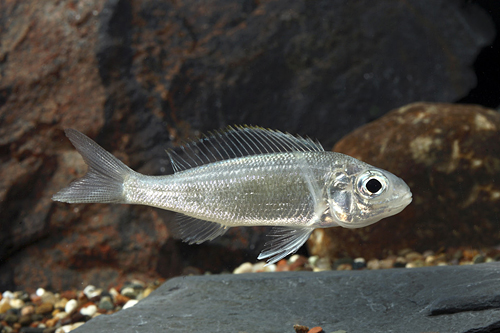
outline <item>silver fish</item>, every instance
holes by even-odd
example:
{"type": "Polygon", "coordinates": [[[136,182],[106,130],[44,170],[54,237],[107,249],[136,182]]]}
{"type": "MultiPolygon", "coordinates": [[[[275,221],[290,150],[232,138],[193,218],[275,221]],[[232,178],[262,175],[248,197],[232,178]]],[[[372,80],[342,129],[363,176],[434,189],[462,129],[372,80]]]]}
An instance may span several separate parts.
{"type": "Polygon", "coordinates": [[[347,155],[333,152],[326,152],[320,144],[311,140],[276,131],[255,127],[230,127],[225,131],[217,133],[182,147],[185,153],[180,155],[172,151],[168,152],[175,174],[163,176],[147,176],[134,171],[82,133],[72,129],[65,130],[67,136],[82,156],[89,167],[87,174],[53,196],[52,200],[70,203],[107,203],[140,204],[178,212],[178,235],[186,242],[199,244],[222,235],[231,227],[250,226],[273,226],[272,240],[266,243],[258,259],[267,259],[268,264],[276,262],[299,249],[307,240],[314,229],[341,226],[347,228],[361,228],[402,211],[412,200],[411,191],[403,180],[389,172],[372,166],[347,155]]]}

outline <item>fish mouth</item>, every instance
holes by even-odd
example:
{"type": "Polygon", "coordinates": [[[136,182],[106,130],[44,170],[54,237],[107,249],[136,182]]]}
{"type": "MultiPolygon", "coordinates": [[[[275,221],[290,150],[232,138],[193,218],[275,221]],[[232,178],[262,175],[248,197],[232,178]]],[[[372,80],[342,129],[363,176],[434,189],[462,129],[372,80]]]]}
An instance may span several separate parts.
{"type": "Polygon", "coordinates": [[[407,206],[412,202],[412,193],[406,193],[400,200],[400,204],[394,207],[393,210],[393,211],[397,212],[395,214],[399,213],[400,212],[407,206]]]}

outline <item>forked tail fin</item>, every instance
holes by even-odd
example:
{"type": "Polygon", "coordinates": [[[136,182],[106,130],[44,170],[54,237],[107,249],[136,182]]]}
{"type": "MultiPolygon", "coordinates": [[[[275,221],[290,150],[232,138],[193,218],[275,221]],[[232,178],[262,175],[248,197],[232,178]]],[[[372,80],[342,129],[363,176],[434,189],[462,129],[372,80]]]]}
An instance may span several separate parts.
{"type": "Polygon", "coordinates": [[[87,174],[83,177],[73,182],[67,187],[55,194],[51,200],[71,203],[116,203],[123,202],[123,184],[125,180],[133,171],[123,163],[88,137],[77,130],[71,129],[65,129],[66,135],[81,155],[88,166],[87,174]]]}

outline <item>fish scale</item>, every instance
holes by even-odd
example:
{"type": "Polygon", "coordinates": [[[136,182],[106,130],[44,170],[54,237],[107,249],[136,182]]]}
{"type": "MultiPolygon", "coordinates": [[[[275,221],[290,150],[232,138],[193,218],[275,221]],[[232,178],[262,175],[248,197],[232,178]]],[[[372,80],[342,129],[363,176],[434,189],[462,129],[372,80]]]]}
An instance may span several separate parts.
{"type": "Polygon", "coordinates": [[[320,144],[306,138],[296,137],[289,134],[257,127],[230,127],[225,131],[216,133],[182,147],[181,155],[172,150],[169,154],[175,171],[174,175],[154,176],[143,175],[132,170],[85,135],[73,129],[66,130],[67,135],[89,166],[87,174],[53,196],[53,200],[71,203],[109,203],[140,204],[170,210],[178,213],[177,224],[171,231],[185,241],[198,244],[222,235],[231,227],[248,226],[273,226],[270,238],[258,258],[273,263],[294,252],[304,244],[314,229],[339,226],[347,228],[358,228],[372,224],[385,217],[397,214],[411,202],[412,198],[410,190],[403,180],[387,171],[374,167],[347,155],[324,151],[320,144]]]}

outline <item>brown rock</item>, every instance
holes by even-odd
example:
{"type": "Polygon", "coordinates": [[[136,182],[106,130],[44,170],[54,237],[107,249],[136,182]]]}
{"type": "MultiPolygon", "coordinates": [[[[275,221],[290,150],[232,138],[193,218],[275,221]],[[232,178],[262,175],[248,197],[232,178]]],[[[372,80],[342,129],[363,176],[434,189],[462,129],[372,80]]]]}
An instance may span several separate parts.
{"type": "Polygon", "coordinates": [[[400,214],[383,220],[371,226],[359,229],[330,228],[316,230],[309,243],[312,254],[333,257],[338,254],[355,256],[384,257],[390,252],[395,253],[406,248],[421,252],[454,246],[467,246],[476,247],[491,246],[500,243],[500,178],[500,138],[500,113],[473,105],[461,105],[430,103],[415,103],[396,109],[380,119],[358,129],[337,143],[334,150],[353,156],[375,166],[391,171],[406,181],[413,193],[413,202],[400,214]],[[320,239],[324,242],[314,242],[320,239]]]}
{"type": "Polygon", "coordinates": [[[35,309],[36,314],[47,314],[52,312],[54,308],[52,303],[42,303],[35,309]]]}

